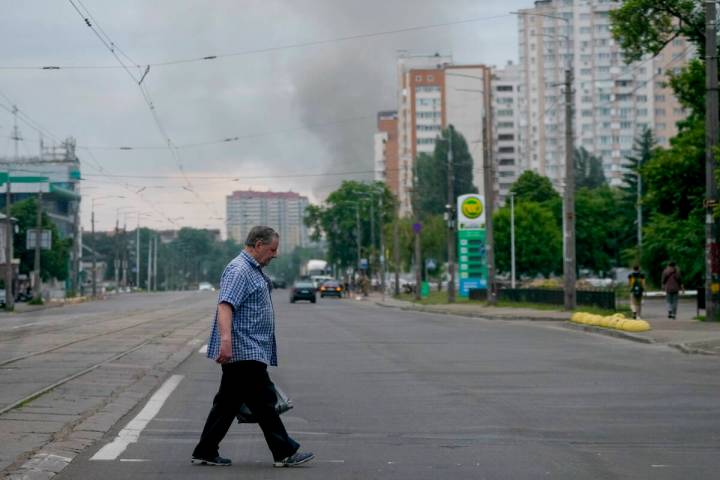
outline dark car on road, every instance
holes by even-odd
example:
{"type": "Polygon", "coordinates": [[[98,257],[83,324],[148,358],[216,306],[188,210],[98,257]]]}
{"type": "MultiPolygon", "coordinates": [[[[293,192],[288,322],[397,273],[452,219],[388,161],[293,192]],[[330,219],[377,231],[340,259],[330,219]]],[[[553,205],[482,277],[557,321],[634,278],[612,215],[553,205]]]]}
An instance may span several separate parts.
{"type": "Polygon", "coordinates": [[[290,302],[294,303],[299,300],[306,300],[315,303],[316,301],[316,292],[313,283],[310,281],[296,281],[290,291],[290,302]]]}
{"type": "Polygon", "coordinates": [[[332,296],[340,298],[342,297],[342,288],[341,284],[337,281],[332,280],[324,282],[320,287],[319,290],[321,298],[328,297],[332,296]]]}

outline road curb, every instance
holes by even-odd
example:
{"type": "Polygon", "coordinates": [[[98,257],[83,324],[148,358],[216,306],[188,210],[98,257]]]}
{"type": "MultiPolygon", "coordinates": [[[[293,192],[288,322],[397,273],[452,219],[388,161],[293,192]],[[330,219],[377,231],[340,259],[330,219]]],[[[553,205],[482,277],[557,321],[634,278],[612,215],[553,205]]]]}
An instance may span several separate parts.
{"type": "Polygon", "coordinates": [[[678,350],[685,354],[698,355],[716,356],[720,356],[720,354],[716,352],[693,346],[691,344],[683,343],[672,343],[667,345],[678,350]]]}
{"type": "Polygon", "coordinates": [[[599,334],[633,341],[638,343],[651,344],[656,343],[652,338],[645,337],[619,330],[606,328],[575,323],[568,321],[563,325],[565,328],[599,334]]]}
{"type": "Polygon", "coordinates": [[[525,321],[536,321],[565,322],[569,320],[567,318],[549,317],[543,317],[528,315],[503,315],[484,312],[480,313],[472,312],[463,312],[459,311],[428,308],[422,306],[406,305],[393,305],[381,302],[373,302],[378,306],[386,308],[391,308],[406,311],[416,311],[424,313],[430,313],[434,314],[459,316],[469,318],[476,318],[490,320],[525,321]]]}

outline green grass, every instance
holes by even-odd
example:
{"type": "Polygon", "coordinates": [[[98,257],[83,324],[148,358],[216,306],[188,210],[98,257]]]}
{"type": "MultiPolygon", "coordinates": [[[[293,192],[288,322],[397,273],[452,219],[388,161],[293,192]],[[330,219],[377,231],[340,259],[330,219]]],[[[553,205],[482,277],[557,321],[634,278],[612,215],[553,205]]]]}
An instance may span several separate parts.
{"type": "MultiPolygon", "coordinates": [[[[426,298],[416,301],[413,294],[401,294],[396,298],[399,300],[407,301],[421,305],[448,305],[447,291],[439,292],[434,291],[426,298]]],[[[523,302],[515,302],[503,300],[497,302],[495,307],[506,308],[522,308],[549,311],[564,311],[564,306],[537,303],[523,302]]],[[[579,306],[573,311],[579,311],[586,312],[598,315],[611,315],[617,313],[621,313],[626,314],[631,313],[629,307],[622,305],[615,310],[611,310],[587,306],[579,306]]],[[[465,297],[456,296],[456,304],[472,304],[484,307],[493,308],[484,300],[471,300],[465,297]]]]}
{"type": "Polygon", "coordinates": [[[33,298],[27,303],[30,305],[44,305],[44,300],[43,302],[42,298],[33,298]]]}

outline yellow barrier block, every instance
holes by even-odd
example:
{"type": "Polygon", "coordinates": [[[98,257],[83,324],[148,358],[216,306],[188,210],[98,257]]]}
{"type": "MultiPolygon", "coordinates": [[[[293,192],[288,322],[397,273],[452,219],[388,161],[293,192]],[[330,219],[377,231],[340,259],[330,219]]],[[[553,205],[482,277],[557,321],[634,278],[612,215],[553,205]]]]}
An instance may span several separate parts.
{"type": "Polygon", "coordinates": [[[631,332],[641,332],[650,330],[651,328],[648,322],[643,320],[629,320],[623,323],[623,330],[631,332]]]}
{"type": "Polygon", "coordinates": [[[641,332],[650,330],[651,328],[648,322],[641,320],[635,320],[626,318],[623,314],[618,313],[608,316],[595,315],[587,312],[576,312],[570,317],[572,322],[601,327],[616,329],[633,332],[641,332]]]}

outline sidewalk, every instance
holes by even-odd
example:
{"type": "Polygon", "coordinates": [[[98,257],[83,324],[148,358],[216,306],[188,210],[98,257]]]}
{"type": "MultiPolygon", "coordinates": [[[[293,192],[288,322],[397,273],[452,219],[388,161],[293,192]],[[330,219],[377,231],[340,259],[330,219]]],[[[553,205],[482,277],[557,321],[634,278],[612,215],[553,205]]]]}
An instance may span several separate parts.
{"type": "Polygon", "coordinates": [[[612,336],[643,343],[667,345],[687,353],[714,355],[720,356],[720,322],[702,322],[696,320],[695,299],[682,299],[678,308],[678,318],[674,320],[666,319],[664,298],[649,298],[644,301],[642,319],[650,322],[651,330],[646,332],[632,333],[616,330],[577,324],[569,322],[571,314],[567,312],[554,310],[540,310],[525,308],[491,307],[475,303],[471,304],[420,305],[386,296],[384,301],[381,294],[372,294],[370,300],[383,307],[450,315],[455,315],[486,319],[507,320],[556,321],[568,328],[612,336]]]}

